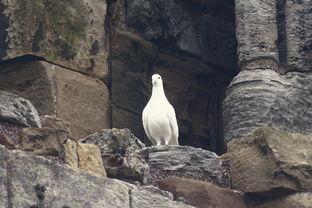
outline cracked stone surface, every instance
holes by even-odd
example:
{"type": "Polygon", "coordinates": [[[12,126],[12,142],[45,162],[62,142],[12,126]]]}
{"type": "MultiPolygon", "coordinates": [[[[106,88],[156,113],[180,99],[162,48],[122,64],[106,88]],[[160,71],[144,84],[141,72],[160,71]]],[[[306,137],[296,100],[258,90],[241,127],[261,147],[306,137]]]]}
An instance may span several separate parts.
{"type": "Polygon", "coordinates": [[[85,207],[100,208],[104,207],[125,208],[133,208],[137,207],[144,208],[193,208],[191,206],[178,202],[172,200],[172,195],[167,192],[162,191],[155,187],[139,187],[120,181],[96,176],[83,170],[59,164],[44,158],[22,152],[17,150],[9,151],[0,145],[0,157],[5,159],[0,161],[0,207],[43,207],[56,207],[54,208],[66,207],[87,208],[85,207]]]}

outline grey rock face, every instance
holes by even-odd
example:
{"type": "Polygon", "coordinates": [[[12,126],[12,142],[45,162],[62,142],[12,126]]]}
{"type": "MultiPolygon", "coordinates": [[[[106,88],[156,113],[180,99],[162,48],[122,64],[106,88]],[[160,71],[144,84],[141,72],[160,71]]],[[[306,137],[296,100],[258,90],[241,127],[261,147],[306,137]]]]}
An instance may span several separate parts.
{"type": "Polygon", "coordinates": [[[220,185],[221,181],[221,165],[218,157],[215,153],[205,150],[199,148],[195,148],[187,146],[173,146],[161,145],[147,148],[144,150],[151,170],[150,171],[152,175],[154,171],[160,171],[164,173],[176,173],[176,175],[185,174],[188,176],[200,179],[214,182],[220,185]]]}
{"type": "Polygon", "coordinates": [[[66,207],[87,208],[85,207],[100,208],[104,207],[125,208],[137,207],[146,208],[150,207],[155,208],[161,207],[166,208],[190,208],[192,207],[179,202],[175,202],[162,191],[156,188],[152,188],[139,187],[116,180],[99,177],[82,170],[59,164],[41,157],[32,155],[19,151],[8,151],[0,145],[0,157],[5,159],[0,161],[0,207],[7,207],[8,203],[12,207],[54,207],[52,208],[66,207]]]}
{"type": "Polygon", "coordinates": [[[312,111],[311,107],[312,99],[311,90],[312,92],[312,73],[304,73],[290,72],[285,75],[281,75],[271,70],[254,70],[250,71],[242,71],[234,78],[227,90],[226,97],[223,103],[223,116],[225,141],[228,142],[233,139],[243,137],[251,133],[260,126],[272,126],[295,133],[312,134],[311,122],[312,111]]]}
{"type": "MultiPolygon", "coordinates": [[[[276,64],[278,61],[278,54],[276,42],[277,40],[276,10],[276,2],[269,0],[258,1],[248,0],[235,0],[236,22],[237,25],[236,30],[236,35],[238,42],[238,48],[239,60],[242,69],[246,69],[244,64],[257,59],[273,60],[276,64]]],[[[250,67],[247,69],[253,69],[259,67],[256,65],[251,68],[250,67]]]]}
{"type": "Polygon", "coordinates": [[[175,54],[182,52],[194,55],[201,58],[203,62],[212,63],[231,69],[236,68],[236,48],[235,29],[234,4],[224,0],[218,7],[216,2],[207,3],[205,10],[201,4],[202,3],[191,1],[157,0],[127,0],[127,12],[126,21],[129,26],[143,35],[144,39],[152,42],[159,47],[167,51],[174,51],[175,54]],[[223,58],[224,56],[228,57],[226,63],[223,58]]]}
{"type": "Polygon", "coordinates": [[[287,0],[285,9],[286,17],[287,46],[287,55],[288,71],[292,70],[307,71],[312,71],[312,15],[312,2],[309,0],[287,0]]]}
{"type": "Polygon", "coordinates": [[[146,40],[159,41],[167,41],[167,45],[173,42],[169,40],[174,40],[175,45],[171,47],[176,47],[183,51],[185,51],[196,55],[200,55],[199,42],[198,38],[195,31],[194,25],[192,22],[192,16],[173,0],[153,0],[149,1],[143,0],[127,0],[127,18],[128,24],[136,29],[141,32],[146,40]]]}
{"type": "Polygon", "coordinates": [[[108,177],[120,178],[124,179],[141,181],[141,182],[145,183],[147,179],[149,169],[147,164],[144,159],[140,154],[140,150],[146,146],[131,133],[129,129],[104,129],[99,132],[91,135],[81,140],[81,142],[86,143],[92,143],[98,145],[100,149],[105,169],[106,169],[108,177]]]}
{"type": "Polygon", "coordinates": [[[24,126],[33,127],[41,127],[40,119],[37,111],[34,107],[30,101],[11,93],[4,91],[0,91],[0,120],[8,121],[14,123],[24,126]]]}

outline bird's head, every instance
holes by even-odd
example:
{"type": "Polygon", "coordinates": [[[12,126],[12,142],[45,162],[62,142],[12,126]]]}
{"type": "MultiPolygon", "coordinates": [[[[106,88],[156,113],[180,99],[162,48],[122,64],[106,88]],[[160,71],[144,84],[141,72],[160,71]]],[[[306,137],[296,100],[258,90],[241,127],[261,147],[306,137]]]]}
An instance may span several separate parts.
{"type": "Polygon", "coordinates": [[[153,86],[161,86],[163,83],[161,76],[158,74],[154,74],[152,77],[152,82],[153,86]]]}

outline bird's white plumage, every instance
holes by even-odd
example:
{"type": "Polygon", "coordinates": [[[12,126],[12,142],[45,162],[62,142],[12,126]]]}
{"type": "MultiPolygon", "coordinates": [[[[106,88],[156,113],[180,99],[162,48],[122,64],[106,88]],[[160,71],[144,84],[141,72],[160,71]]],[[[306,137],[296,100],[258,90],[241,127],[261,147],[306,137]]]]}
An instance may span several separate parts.
{"type": "Polygon", "coordinates": [[[147,136],[151,141],[155,145],[159,145],[163,144],[170,145],[178,145],[178,128],[176,116],[175,111],[173,107],[169,102],[166,97],[164,92],[162,80],[160,75],[154,74],[152,77],[152,82],[153,86],[151,98],[144,109],[142,115],[143,126],[147,136]]]}

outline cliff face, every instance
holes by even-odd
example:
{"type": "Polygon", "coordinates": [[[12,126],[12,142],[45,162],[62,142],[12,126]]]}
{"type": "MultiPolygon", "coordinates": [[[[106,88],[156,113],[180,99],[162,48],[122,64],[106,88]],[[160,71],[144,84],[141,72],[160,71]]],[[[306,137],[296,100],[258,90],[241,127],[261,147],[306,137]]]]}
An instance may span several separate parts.
{"type": "Polygon", "coordinates": [[[311,47],[312,36],[311,33],[311,1],[266,1],[256,2],[252,1],[238,0],[236,3],[236,32],[238,43],[239,66],[242,71],[233,80],[228,88],[226,98],[223,104],[224,132],[226,141],[245,136],[261,126],[274,126],[287,131],[296,133],[311,134],[311,122],[310,118],[312,113],[310,106],[311,102],[311,89],[312,85],[310,83],[312,66],[311,63],[312,58],[311,47]]]}
{"type": "Polygon", "coordinates": [[[305,145],[309,139],[312,111],[312,4],[311,0],[158,0],[68,0],[64,1],[46,0],[0,0],[0,144],[6,147],[0,146],[0,183],[0,206],[11,208],[27,205],[31,207],[48,207],[55,202],[60,207],[81,207],[112,206],[113,202],[118,207],[157,207],[157,199],[167,207],[189,207],[184,202],[200,207],[225,206],[218,198],[226,193],[225,204],[231,204],[231,199],[244,208],[243,200],[231,191],[213,187],[219,194],[207,191],[213,186],[204,182],[199,183],[187,179],[162,181],[163,188],[174,193],[174,199],[183,202],[175,202],[170,194],[155,188],[137,186],[115,180],[102,178],[51,161],[65,162],[75,167],[91,171],[93,165],[101,175],[128,181],[134,180],[155,185],[160,180],[169,176],[190,178],[205,181],[211,181],[220,186],[230,187],[230,176],[235,188],[246,193],[252,207],[276,207],[299,203],[308,208],[311,200],[311,169],[309,161],[311,153],[305,145]],[[141,118],[141,113],[151,94],[151,76],[158,72],[163,78],[166,95],[176,111],[179,128],[179,141],[184,147],[159,147],[145,148],[149,143],[144,133],[141,118]],[[202,191],[198,205],[190,193],[177,189],[188,186],[202,191]],[[80,186],[74,183],[76,179],[91,181],[80,186]],[[127,130],[101,130],[112,128],[129,128],[134,135],[127,130]],[[205,202],[209,197],[215,199],[215,203],[205,202]],[[49,161],[31,154],[47,156],[49,161]],[[102,199],[103,194],[116,200],[102,199]],[[287,195],[294,192],[308,192],[303,194],[287,195]],[[48,175],[48,182],[44,184],[44,175],[48,175]],[[97,202],[90,202],[89,197],[94,197],[97,202]],[[62,186],[70,186],[62,193],[62,186]],[[80,203],[68,205],[71,200],[80,203]],[[211,152],[219,154],[227,153],[220,157],[211,152]]]}

